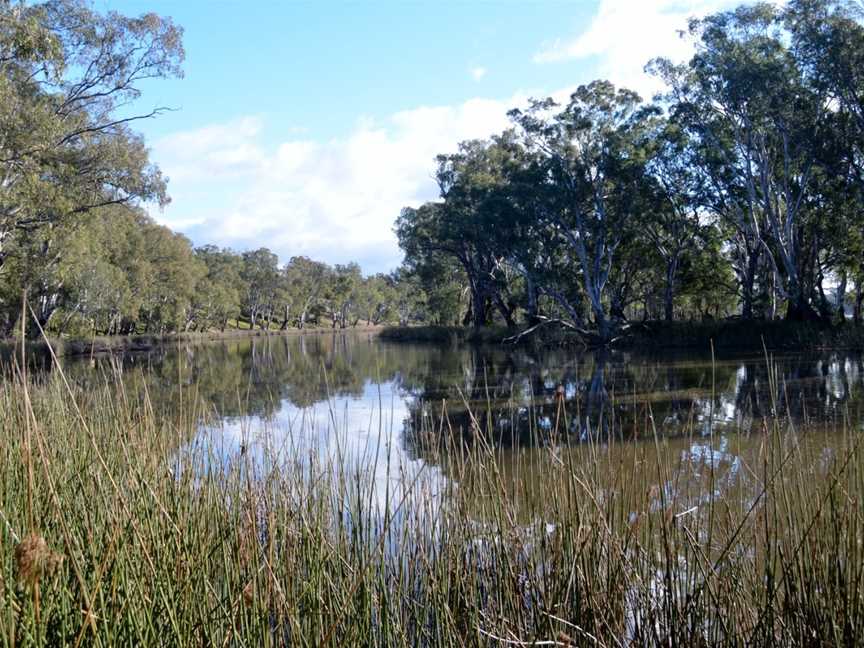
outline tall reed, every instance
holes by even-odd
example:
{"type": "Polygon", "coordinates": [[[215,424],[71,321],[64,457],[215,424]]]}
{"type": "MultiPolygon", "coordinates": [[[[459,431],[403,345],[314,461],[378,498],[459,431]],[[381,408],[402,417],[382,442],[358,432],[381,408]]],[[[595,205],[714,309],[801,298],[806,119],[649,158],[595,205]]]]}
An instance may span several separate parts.
{"type": "MultiPolygon", "coordinates": [[[[639,443],[591,442],[574,445],[553,429],[540,450],[500,451],[476,434],[470,444],[447,425],[446,415],[431,416],[417,435],[425,462],[399,462],[383,445],[359,462],[300,443],[304,430],[275,430],[236,449],[219,447],[218,421],[188,385],[168,404],[150,400],[144,375],[120,375],[119,369],[95,387],[68,384],[59,372],[36,382],[19,373],[0,384],[0,640],[3,646],[56,645],[368,646],[631,645],[857,645],[864,642],[864,534],[861,499],[864,489],[859,428],[848,425],[832,432],[829,446],[821,433],[780,420],[766,420],[747,454],[694,432],[689,444],[670,445],[646,409],[639,443]]],[[[388,427],[386,410],[369,432],[388,427]]],[[[339,416],[333,415],[330,433],[339,434],[339,416]]]]}

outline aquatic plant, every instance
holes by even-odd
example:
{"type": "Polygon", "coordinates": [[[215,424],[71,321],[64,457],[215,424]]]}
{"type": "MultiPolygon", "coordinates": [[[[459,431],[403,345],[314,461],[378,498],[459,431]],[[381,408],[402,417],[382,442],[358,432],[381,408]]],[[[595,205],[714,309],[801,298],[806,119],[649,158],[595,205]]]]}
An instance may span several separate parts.
{"type": "MultiPolygon", "coordinates": [[[[645,404],[638,442],[578,442],[552,428],[540,449],[492,447],[481,434],[470,445],[440,417],[428,416],[419,460],[401,464],[381,445],[361,463],[302,443],[309,430],[263,430],[226,449],[216,413],[207,410],[194,385],[178,387],[175,401],[156,404],[149,396],[144,374],[105,374],[99,386],[78,386],[59,371],[37,381],[20,374],[0,385],[0,645],[370,645],[393,646],[604,645],[857,645],[864,639],[864,531],[861,502],[864,485],[860,430],[847,422],[829,429],[797,426],[789,419],[766,419],[755,435],[703,435],[703,426],[667,440],[645,404]]],[[[385,407],[370,424],[369,434],[384,434],[390,424],[385,407]]],[[[339,416],[335,412],[325,433],[339,436],[339,416]]],[[[782,398],[782,383],[769,390],[782,398]]]]}

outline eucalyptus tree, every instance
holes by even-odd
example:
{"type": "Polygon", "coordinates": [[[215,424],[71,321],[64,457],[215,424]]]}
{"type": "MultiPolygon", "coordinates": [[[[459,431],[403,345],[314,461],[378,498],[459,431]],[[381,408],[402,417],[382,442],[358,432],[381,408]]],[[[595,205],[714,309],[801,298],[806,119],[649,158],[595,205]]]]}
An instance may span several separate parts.
{"type": "Polygon", "coordinates": [[[763,255],[769,261],[779,290],[787,302],[787,317],[793,319],[814,317],[809,273],[803,251],[819,245],[810,200],[818,189],[816,180],[824,141],[830,136],[832,119],[829,98],[824,88],[811,82],[791,46],[782,9],[763,3],[690,21],[690,33],[696,40],[696,53],[687,65],[675,66],[667,61],[656,61],[654,67],[669,83],[674,116],[689,129],[698,152],[694,157],[705,178],[702,198],[705,206],[734,227],[743,259],[740,268],[744,317],[751,317],[757,268],[763,255]]]}
{"type": "MultiPolygon", "coordinates": [[[[827,94],[831,103],[831,132],[836,145],[826,157],[826,165],[836,201],[832,210],[834,224],[842,234],[842,245],[837,247],[840,255],[838,288],[844,288],[849,277],[854,281],[853,315],[857,322],[861,319],[861,305],[864,298],[864,246],[861,241],[864,237],[864,24],[864,6],[840,0],[793,0],[785,6],[783,17],[791,36],[791,46],[809,82],[827,94]]],[[[844,298],[843,290],[838,289],[838,303],[844,298]]]]}
{"type": "Polygon", "coordinates": [[[404,208],[397,221],[396,232],[408,260],[438,254],[450,257],[460,264],[465,275],[471,298],[470,320],[476,328],[490,322],[490,306],[496,309],[508,325],[514,325],[514,308],[507,295],[506,267],[507,251],[501,247],[501,233],[506,224],[509,204],[502,192],[507,186],[507,165],[510,155],[508,148],[512,146],[512,135],[506,133],[489,141],[477,140],[462,142],[457,153],[438,156],[437,178],[442,202],[428,203],[418,208],[404,208]]]}
{"type": "Polygon", "coordinates": [[[29,325],[28,335],[38,335],[37,322],[43,329],[64,332],[68,330],[89,333],[116,333],[126,329],[138,319],[143,294],[150,286],[152,271],[146,261],[141,241],[142,231],[146,218],[139,212],[123,207],[101,209],[74,222],[66,221],[35,230],[26,237],[17,236],[12,239],[0,282],[9,307],[4,310],[4,334],[8,335],[21,309],[20,297],[23,289],[29,289],[29,303],[36,318],[27,320],[29,325]]]}
{"type": "Polygon", "coordinates": [[[701,227],[693,248],[683,259],[678,274],[679,278],[676,293],[676,310],[681,318],[715,319],[735,314],[739,306],[739,288],[732,265],[725,251],[727,244],[723,231],[715,226],[701,227]]]}
{"type": "Polygon", "coordinates": [[[346,264],[336,264],[329,274],[328,282],[325,286],[325,299],[329,307],[331,320],[333,328],[346,328],[352,319],[354,309],[359,299],[359,294],[363,287],[363,281],[362,272],[358,264],[353,262],[346,264]]]}
{"type": "Polygon", "coordinates": [[[644,154],[637,145],[654,109],[642,107],[638,94],[625,89],[617,89],[608,81],[596,81],[575,90],[566,106],[560,107],[551,99],[534,102],[528,110],[512,110],[510,115],[521,128],[527,146],[543,160],[546,180],[558,197],[541,215],[544,224],[563,244],[574,266],[578,269],[597,333],[603,342],[613,338],[622,319],[624,305],[607,292],[610,275],[618,270],[616,263],[619,246],[630,236],[637,217],[643,212],[644,154]]]}
{"type": "Polygon", "coordinates": [[[418,322],[428,318],[428,313],[425,288],[418,275],[410,272],[404,266],[399,268],[391,274],[391,280],[395,295],[394,303],[399,325],[403,327],[413,321],[418,322]]]}
{"type": "Polygon", "coordinates": [[[641,220],[641,230],[659,258],[663,284],[663,312],[665,321],[672,321],[674,316],[676,290],[680,282],[680,273],[688,255],[696,254],[700,243],[700,234],[703,228],[712,226],[700,211],[697,199],[699,188],[698,174],[694,169],[690,144],[686,131],[673,121],[658,117],[653,128],[648,129],[644,145],[648,151],[646,158],[646,172],[650,180],[645,189],[651,207],[641,220]]]}
{"type": "Polygon", "coordinates": [[[389,280],[394,297],[398,301],[399,286],[410,277],[413,284],[421,286],[424,292],[423,305],[424,321],[432,324],[457,326],[470,323],[472,314],[470,292],[464,269],[449,256],[437,251],[421,250],[415,247],[411,253],[406,252],[406,257],[403,264],[396,272],[391,274],[389,280]]]}
{"type": "MultiPolygon", "coordinates": [[[[31,304],[41,325],[61,333],[70,330],[89,333],[106,333],[118,331],[123,324],[137,320],[140,305],[135,278],[128,270],[139,262],[138,251],[129,244],[134,241],[139,227],[138,215],[124,208],[113,208],[99,211],[75,224],[67,223],[56,226],[50,236],[54,241],[54,256],[48,264],[28,263],[33,272],[33,277],[19,282],[19,287],[30,286],[33,294],[31,304]]],[[[14,253],[10,258],[10,265],[20,262],[23,256],[14,253]]],[[[31,241],[39,238],[35,236],[28,237],[31,241]]]]}
{"type": "Polygon", "coordinates": [[[308,321],[311,312],[321,302],[331,270],[327,265],[304,256],[296,256],[291,258],[282,270],[286,287],[287,299],[284,308],[283,329],[287,329],[292,309],[296,320],[297,328],[303,329],[308,321]]]}
{"type": "Polygon", "coordinates": [[[214,245],[208,244],[194,249],[195,258],[201,262],[206,270],[198,284],[190,307],[186,325],[187,329],[194,326],[202,330],[212,326],[224,331],[230,319],[240,317],[242,298],[246,288],[242,279],[243,265],[242,258],[229,249],[221,249],[214,245]]]}
{"type": "Polygon", "coordinates": [[[355,304],[355,325],[360,318],[365,319],[367,325],[377,325],[387,320],[392,314],[394,310],[396,299],[392,278],[385,274],[379,273],[374,275],[363,278],[357,296],[355,304]]]}
{"type": "MultiPolygon", "coordinates": [[[[859,134],[864,132],[864,24],[864,6],[843,0],[791,0],[783,9],[781,16],[790,35],[790,46],[808,82],[827,92],[838,108],[851,118],[859,134]]],[[[853,143],[859,151],[864,144],[860,140],[853,143]]]]}
{"type": "Polygon", "coordinates": [[[8,260],[3,283],[19,290],[25,285],[31,288],[30,302],[36,320],[43,329],[59,333],[127,334],[142,331],[163,333],[181,330],[192,322],[200,322],[197,305],[207,289],[202,285],[208,268],[194,255],[188,239],[155,222],[141,210],[122,206],[99,210],[76,221],[53,225],[51,232],[39,229],[26,239],[15,239],[20,242],[38,242],[38,235],[44,233],[54,241],[50,263],[38,263],[32,255],[45,249],[40,243],[31,251],[17,250],[8,260]]]}
{"type": "Polygon", "coordinates": [[[130,204],[145,200],[164,204],[168,200],[165,181],[158,169],[150,163],[144,141],[129,128],[132,122],[159,114],[159,108],[137,112],[129,107],[140,97],[142,83],[151,79],[178,76],[183,55],[180,29],[169,20],[150,13],[133,19],[114,12],[99,14],[83,0],[52,0],[36,3],[0,2],[0,206],[0,268],[6,257],[10,237],[107,205],[130,204]]]}
{"type": "Polygon", "coordinates": [[[513,267],[521,278],[521,297],[527,323],[532,325],[546,322],[561,321],[580,329],[586,329],[585,295],[582,273],[578,264],[574,264],[568,242],[557,233],[557,228],[550,225],[549,214],[554,214],[566,209],[567,196],[553,180],[548,167],[548,160],[523,148],[522,163],[509,166],[508,183],[504,194],[509,204],[508,217],[496,227],[494,235],[501,243],[500,248],[506,251],[508,265],[513,267]]]}
{"type": "Polygon", "coordinates": [[[509,130],[493,140],[489,148],[497,166],[500,179],[487,200],[487,207],[494,216],[494,226],[485,234],[490,246],[497,250],[500,257],[498,266],[511,314],[517,304],[523,309],[526,321],[531,325],[550,320],[541,313],[541,302],[544,295],[566,312],[568,319],[582,326],[580,306],[583,301],[581,292],[578,288],[578,273],[572,266],[568,267],[558,239],[548,228],[544,215],[557,208],[562,196],[553,183],[548,182],[548,169],[544,159],[524,145],[518,132],[509,130]]]}
{"type": "Polygon", "coordinates": [[[243,266],[240,274],[245,286],[245,293],[242,298],[243,312],[247,316],[251,328],[258,326],[262,329],[268,329],[273,318],[275,308],[281,297],[280,292],[282,287],[278,256],[270,250],[262,247],[255,250],[246,251],[242,255],[243,266]]]}
{"type": "Polygon", "coordinates": [[[188,325],[191,305],[198,285],[207,272],[207,268],[194,254],[190,241],[184,236],[154,222],[146,217],[142,216],[137,254],[141,255],[145,279],[138,324],[146,331],[162,334],[179,330],[188,325]]]}
{"type": "MultiPolygon", "coordinates": [[[[56,290],[60,270],[52,266],[65,257],[60,246],[69,239],[66,225],[91,212],[113,206],[133,206],[144,201],[164,205],[168,200],[165,181],[158,168],[149,161],[145,143],[131,128],[135,121],[157,115],[162,109],[136,110],[132,104],[140,97],[142,84],[151,79],[179,76],[183,55],[180,29],[169,20],[150,13],[133,19],[114,12],[100,15],[84,0],[51,0],[35,3],[0,1],[0,285],[0,326],[7,335],[20,312],[21,292],[29,293],[39,319],[47,324],[66,298],[56,290]],[[8,269],[11,254],[22,254],[15,273],[8,269]]],[[[105,265],[93,264],[94,283],[108,281],[105,265]]]]}

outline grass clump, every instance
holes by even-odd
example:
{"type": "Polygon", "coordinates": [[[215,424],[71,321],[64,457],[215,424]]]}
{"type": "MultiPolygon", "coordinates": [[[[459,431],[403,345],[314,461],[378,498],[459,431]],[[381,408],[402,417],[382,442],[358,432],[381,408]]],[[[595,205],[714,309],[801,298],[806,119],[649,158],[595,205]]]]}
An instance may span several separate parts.
{"type": "Polygon", "coordinates": [[[440,419],[417,435],[429,441],[418,450],[426,462],[399,463],[384,449],[352,463],[338,449],[327,454],[299,442],[308,430],[277,430],[228,453],[219,443],[218,424],[203,436],[200,425],[215,422],[190,385],[170,403],[152,403],[141,375],[107,375],[99,388],[78,388],[57,373],[37,383],[20,376],[0,384],[0,645],[473,646],[526,645],[859,645],[864,639],[864,531],[861,502],[864,484],[859,431],[849,426],[824,436],[780,420],[767,421],[756,437],[722,440],[693,435],[686,444],[665,440],[645,410],[643,443],[571,443],[552,431],[543,448],[505,453],[476,438],[469,446],[440,419]]]}

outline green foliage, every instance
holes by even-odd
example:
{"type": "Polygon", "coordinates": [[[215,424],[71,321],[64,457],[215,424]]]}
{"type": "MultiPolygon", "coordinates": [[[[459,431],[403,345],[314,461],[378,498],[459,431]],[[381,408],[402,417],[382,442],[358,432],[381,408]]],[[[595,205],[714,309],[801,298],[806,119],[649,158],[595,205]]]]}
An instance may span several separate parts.
{"type": "Polygon", "coordinates": [[[181,32],[171,21],[152,14],[133,19],[114,13],[98,14],[84,0],[51,0],[31,5],[4,2],[0,7],[0,157],[0,176],[4,177],[0,206],[0,265],[5,260],[7,239],[20,232],[73,217],[105,205],[132,204],[142,200],[167,202],[166,185],[158,169],[149,162],[143,140],[128,128],[133,121],[154,115],[119,114],[119,110],[140,95],[139,85],[143,80],[180,75],[182,57],[181,32]]]}
{"type": "Polygon", "coordinates": [[[95,11],[85,0],[48,0],[36,4],[0,2],[0,336],[17,331],[23,294],[42,327],[59,334],[171,333],[233,327],[266,331],[313,325],[343,328],[391,323],[486,327],[557,323],[605,344],[636,320],[716,318],[740,313],[745,318],[843,320],[847,307],[860,322],[864,301],[864,27],[851,5],[841,0],[793,0],[785,6],[752,5],[691,20],[687,32],[696,54],[683,65],[656,59],[649,68],[667,83],[667,93],[646,104],[636,93],[600,80],[578,87],[561,106],[549,97],[510,113],[514,127],[487,140],[471,140],[436,158],[439,200],[402,210],[394,227],[406,261],[390,275],[365,276],[356,263],[332,266],[297,255],[284,264],[267,248],[238,253],[206,245],[194,250],[187,240],[148,219],[141,205],[167,202],[167,184],[131,125],[158,112],[130,115],[124,107],[139,97],[143,81],[181,75],[182,31],[169,20],[149,13],[137,18],[95,11]]]}
{"type": "Polygon", "coordinates": [[[427,321],[452,324],[454,303],[475,326],[513,322],[518,314],[527,325],[556,320],[605,342],[615,339],[625,321],[637,319],[712,318],[740,313],[746,319],[761,317],[832,321],[844,318],[844,304],[850,302],[856,322],[861,320],[864,301],[864,180],[864,25],[849,3],[827,0],[795,0],[783,8],[760,3],[690,21],[688,33],[697,50],[691,60],[680,65],[662,59],[650,62],[650,69],[666,82],[668,92],[647,105],[634,93],[601,80],[579,87],[562,107],[550,97],[510,113],[516,128],[488,140],[463,142],[456,154],[438,156],[440,201],[403,210],[395,227],[408,264],[430,297],[447,285],[452,296],[462,280],[471,298],[468,305],[449,299],[428,301],[440,313],[427,321]]]}
{"type": "MultiPolygon", "coordinates": [[[[5,646],[123,645],[388,646],[597,645],[601,636],[636,645],[860,645],[862,641],[864,548],[860,509],[864,478],[860,434],[845,423],[827,446],[820,426],[794,423],[800,434],[784,434],[794,420],[769,396],[763,433],[705,436],[702,419],[634,415],[632,437],[651,442],[567,444],[569,421],[581,419],[581,411],[559,400],[553,430],[537,430],[543,392],[507,393],[505,418],[530,417],[539,447],[510,452],[482,441],[483,402],[441,412],[422,406],[410,438],[414,461],[356,461],[340,447],[294,452],[319,435],[303,417],[278,431],[281,444],[246,437],[235,451],[228,435],[201,433],[200,425],[215,409],[206,394],[221,394],[215,410],[229,416],[236,393],[223,384],[246,384],[250,367],[223,363],[219,349],[208,349],[211,372],[189,386],[140,370],[64,382],[56,373],[38,385],[11,379],[0,384],[0,426],[10,431],[0,458],[3,560],[0,564],[0,641],[5,646]],[[460,433],[461,420],[474,436],[471,443],[460,433]]],[[[362,387],[323,344],[308,360],[318,375],[326,358],[345,394],[362,387]]],[[[304,376],[287,396],[300,406],[330,390],[304,376]]],[[[259,386],[246,409],[265,415],[281,396],[259,386]]],[[[361,433],[379,437],[388,432],[386,403],[361,433]]],[[[335,416],[326,430],[338,438],[357,433],[335,416]]],[[[443,363],[434,376],[462,377],[455,366],[443,363]]],[[[769,394],[782,394],[768,365],[769,394]]],[[[720,381],[741,379],[721,363],[720,381]]],[[[177,366],[168,375],[188,377],[189,367],[177,366]]],[[[302,353],[290,365],[309,371],[302,353]]],[[[278,369],[258,360],[266,378],[278,369]]]]}
{"type": "Polygon", "coordinates": [[[229,320],[241,310],[242,297],[245,293],[243,281],[243,266],[241,258],[231,252],[211,245],[206,245],[195,250],[195,256],[205,265],[206,273],[199,281],[190,308],[191,322],[198,328],[219,327],[222,331],[227,327],[229,320]]]}

